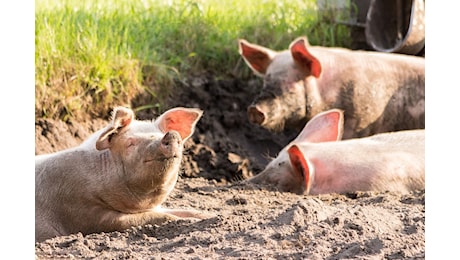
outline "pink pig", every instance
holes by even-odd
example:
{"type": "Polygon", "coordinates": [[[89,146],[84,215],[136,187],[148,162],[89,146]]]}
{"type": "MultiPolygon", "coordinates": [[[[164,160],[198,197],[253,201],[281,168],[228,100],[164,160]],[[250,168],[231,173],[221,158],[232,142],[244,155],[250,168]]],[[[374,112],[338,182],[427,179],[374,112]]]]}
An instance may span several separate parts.
{"type": "Polygon", "coordinates": [[[263,89],[248,108],[248,117],[251,122],[272,131],[280,131],[286,128],[300,130],[308,120],[320,112],[335,108],[343,109],[345,121],[343,139],[362,137],[384,132],[425,128],[425,58],[407,55],[366,51],[354,51],[342,48],[310,46],[306,37],[299,37],[291,43],[288,50],[278,52],[249,42],[243,39],[239,39],[239,52],[247,64],[256,75],[263,77],[263,89]]]}
{"type": "Polygon", "coordinates": [[[135,121],[133,111],[123,107],[118,107],[113,110],[113,120],[104,128],[95,133],[79,146],[51,154],[35,156],[35,237],[37,242],[57,236],[80,232],[84,234],[98,232],[121,231],[130,227],[148,224],[159,224],[166,221],[182,218],[192,218],[199,219],[211,216],[191,209],[169,209],[160,207],[175,186],[180,168],[184,142],[193,134],[195,126],[202,115],[202,111],[198,109],[178,107],[168,110],[154,121],[135,121]]]}
{"type": "Polygon", "coordinates": [[[414,190],[424,189],[425,181],[425,165],[424,152],[425,130],[409,130],[373,135],[375,136],[340,141],[343,131],[343,112],[338,109],[332,109],[318,114],[308,122],[297,138],[280,151],[279,155],[267,165],[261,173],[247,180],[251,183],[263,183],[275,186],[278,190],[301,194],[344,193],[358,191],[392,191],[404,193],[414,190]]]}

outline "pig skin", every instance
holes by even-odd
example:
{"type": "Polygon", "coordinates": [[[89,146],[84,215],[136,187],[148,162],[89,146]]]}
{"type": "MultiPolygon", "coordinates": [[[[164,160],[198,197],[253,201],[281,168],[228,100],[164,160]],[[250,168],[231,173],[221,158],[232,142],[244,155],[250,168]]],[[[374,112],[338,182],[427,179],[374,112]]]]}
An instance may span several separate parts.
{"type": "Polygon", "coordinates": [[[382,133],[367,137],[344,140],[340,140],[343,133],[343,111],[336,109],[332,109],[318,114],[313,119],[309,121],[299,135],[289,144],[281,150],[277,157],[270,162],[262,172],[245,181],[249,183],[267,184],[281,191],[304,194],[344,193],[362,191],[390,191],[402,193],[424,189],[425,181],[425,129],[407,130],[388,133],[382,133]]]}
{"type": "Polygon", "coordinates": [[[211,217],[212,214],[189,209],[168,209],[161,206],[175,186],[180,168],[184,142],[193,134],[195,126],[203,112],[193,108],[173,108],[160,115],[154,122],[135,120],[133,111],[123,107],[118,107],[113,110],[112,121],[109,125],[93,134],[79,146],[54,153],[35,156],[35,236],[36,242],[57,236],[80,232],[84,234],[99,232],[121,231],[130,227],[148,224],[160,224],[166,221],[184,218],[200,219],[211,217]]]}
{"type": "Polygon", "coordinates": [[[288,50],[276,51],[249,42],[243,39],[239,40],[239,52],[247,64],[257,76],[263,77],[264,85],[260,93],[248,108],[248,117],[250,121],[271,131],[278,132],[288,128],[299,130],[318,113],[334,108],[343,109],[345,118],[344,139],[369,136],[378,133],[425,128],[425,58],[401,54],[367,51],[357,51],[341,48],[310,46],[306,37],[299,37],[291,43],[288,50]]]}

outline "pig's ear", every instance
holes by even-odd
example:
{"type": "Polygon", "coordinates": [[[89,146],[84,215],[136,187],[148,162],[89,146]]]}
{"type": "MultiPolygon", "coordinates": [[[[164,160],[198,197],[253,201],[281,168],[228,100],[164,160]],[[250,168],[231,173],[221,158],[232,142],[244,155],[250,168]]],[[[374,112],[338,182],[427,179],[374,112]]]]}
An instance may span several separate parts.
{"type": "Polygon", "coordinates": [[[293,57],[296,62],[302,66],[307,68],[311,73],[314,77],[318,78],[320,76],[322,68],[320,63],[318,59],[311,54],[308,50],[309,45],[308,41],[306,37],[299,37],[291,43],[289,48],[293,57]]]}
{"type": "Polygon", "coordinates": [[[165,133],[171,130],[175,130],[180,134],[183,141],[184,141],[192,135],[194,131],[196,124],[203,114],[202,110],[194,108],[188,108],[176,107],[178,108],[173,108],[165,112],[159,117],[155,121],[160,130],[165,133]]]}
{"type": "Polygon", "coordinates": [[[118,132],[118,130],[127,126],[133,121],[134,117],[134,112],[130,109],[123,107],[116,107],[112,112],[112,119],[111,124],[107,127],[105,131],[103,131],[96,142],[96,149],[101,150],[106,149],[110,147],[111,137],[118,132]]]}
{"type": "Polygon", "coordinates": [[[238,40],[239,49],[239,53],[247,64],[253,71],[257,75],[262,77],[266,72],[267,69],[273,58],[276,54],[276,52],[267,48],[254,44],[252,44],[243,39],[238,40]]]}
{"type": "Polygon", "coordinates": [[[308,122],[300,133],[296,138],[294,142],[310,142],[315,143],[322,142],[337,141],[341,139],[343,134],[343,126],[344,122],[343,111],[339,109],[333,109],[319,113],[315,116],[308,122]]]}
{"type": "Polygon", "coordinates": [[[287,151],[289,155],[290,160],[293,170],[294,178],[300,182],[304,188],[303,194],[309,194],[311,186],[313,176],[314,172],[314,168],[308,159],[306,159],[304,155],[301,151],[297,145],[292,145],[287,151]]]}

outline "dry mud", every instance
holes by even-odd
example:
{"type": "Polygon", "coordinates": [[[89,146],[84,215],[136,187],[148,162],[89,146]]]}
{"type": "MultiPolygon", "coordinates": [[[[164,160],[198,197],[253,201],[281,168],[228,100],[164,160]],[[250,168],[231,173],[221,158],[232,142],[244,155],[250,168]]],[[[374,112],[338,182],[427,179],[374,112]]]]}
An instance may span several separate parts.
{"type": "MultiPolygon", "coordinates": [[[[195,133],[187,142],[183,165],[178,182],[175,189],[163,206],[174,208],[191,208],[213,213],[215,217],[199,221],[185,220],[163,224],[134,227],[125,231],[84,235],[78,234],[53,238],[35,245],[35,259],[58,259],[67,258],[90,259],[342,259],[425,259],[425,191],[416,191],[405,195],[386,192],[359,192],[347,194],[307,195],[301,196],[289,193],[282,193],[267,187],[244,185],[240,181],[258,173],[270,159],[297,134],[291,131],[275,134],[250,124],[247,119],[245,110],[260,87],[259,80],[246,82],[231,78],[218,80],[212,77],[196,77],[178,84],[175,95],[169,98],[167,109],[175,106],[200,107],[205,113],[198,123],[195,133]]],[[[105,125],[106,121],[100,118],[82,122],[67,122],[39,119],[35,122],[35,154],[52,152],[78,145],[90,134],[105,125]]],[[[143,111],[137,114],[138,119],[152,119],[158,115],[152,111],[143,111]]]]}

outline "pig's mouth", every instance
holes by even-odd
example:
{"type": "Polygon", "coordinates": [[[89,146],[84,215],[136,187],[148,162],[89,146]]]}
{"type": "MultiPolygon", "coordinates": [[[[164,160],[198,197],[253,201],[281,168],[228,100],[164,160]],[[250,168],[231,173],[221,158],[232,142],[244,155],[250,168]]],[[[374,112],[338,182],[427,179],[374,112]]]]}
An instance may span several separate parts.
{"type": "Polygon", "coordinates": [[[177,153],[170,156],[158,156],[150,158],[147,158],[143,160],[143,163],[163,162],[170,160],[172,160],[181,159],[181,155],[177,153]]]}

